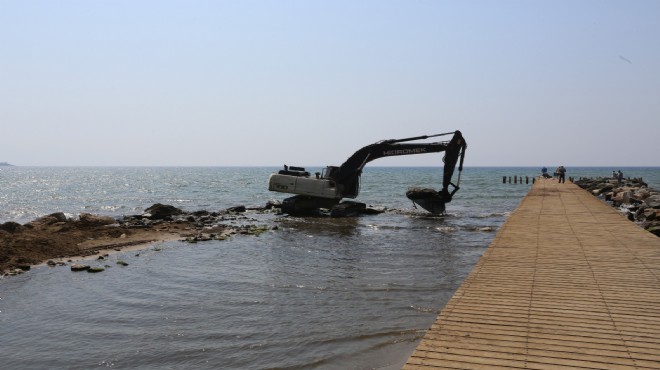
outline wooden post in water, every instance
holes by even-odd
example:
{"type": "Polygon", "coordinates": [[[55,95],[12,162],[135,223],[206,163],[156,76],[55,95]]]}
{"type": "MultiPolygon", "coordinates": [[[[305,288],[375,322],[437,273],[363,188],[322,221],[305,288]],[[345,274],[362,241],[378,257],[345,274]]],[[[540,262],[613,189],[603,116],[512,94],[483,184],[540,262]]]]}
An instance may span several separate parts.
{"type": "MultiPolygon", "coordinates": [[[[511,184],[511,183],[516,184],[523,184],[523,176],[521,175],[516,175],[512,176],[508,176],[508,183],[511,184]]],[[[528,176],[524,176],[525,185],[530,183],[530,177],[528,176]]],[[[502,183],[505,184],[507,183],[507,176],[503,176],[502,179],[502,183]]],[[[532,184],[536,183],[535,182],[535,177],[532,177],[532,184]]]]}

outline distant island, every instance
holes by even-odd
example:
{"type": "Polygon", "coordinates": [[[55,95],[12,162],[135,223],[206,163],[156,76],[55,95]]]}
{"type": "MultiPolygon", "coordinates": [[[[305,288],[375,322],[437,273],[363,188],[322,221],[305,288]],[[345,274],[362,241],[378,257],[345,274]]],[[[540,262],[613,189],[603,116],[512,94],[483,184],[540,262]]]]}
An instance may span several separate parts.
{"type": "Polygon", "coordinates": [[[6,162],[0,162],[0,166],[14,166],[6,162]]]}

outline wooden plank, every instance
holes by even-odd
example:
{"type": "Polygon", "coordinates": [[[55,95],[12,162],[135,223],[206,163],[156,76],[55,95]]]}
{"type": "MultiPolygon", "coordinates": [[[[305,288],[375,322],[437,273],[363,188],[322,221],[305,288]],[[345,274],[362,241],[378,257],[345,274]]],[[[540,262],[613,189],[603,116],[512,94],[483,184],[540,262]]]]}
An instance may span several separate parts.
{"type": "Polygon", "coordinates": [[[403,369],[576,369],[660,369],[660,239],[640,228],[594,197],[573,184],[558,184],[550,179],[536,182],[513,214],[509,217],[475,267],[441,312],[403,369]]]}

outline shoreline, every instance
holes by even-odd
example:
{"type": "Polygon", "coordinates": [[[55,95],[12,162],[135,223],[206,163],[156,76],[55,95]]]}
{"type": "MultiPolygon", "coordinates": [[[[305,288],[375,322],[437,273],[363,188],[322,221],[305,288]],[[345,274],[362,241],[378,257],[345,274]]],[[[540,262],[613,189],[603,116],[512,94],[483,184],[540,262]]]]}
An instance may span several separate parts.
{"type": "Polygon", "coordinates": [[[37,219],[23,225],[10,221],[0,225],[0,276],[20,274],[42,264],[66,264],[75,259],[80,260],[121,251],[146,249],[151,243],[159,243],[171,241],[195,242],[210,240],[224,240],[235,234],[257,235],[267,230],[266,226],[253,224],[254,221],[242,216],[248,223],[241,226],[229,225],[223,222],[236,220],[236,215],[246,212],[245,207],[235,207],[219,212],[198,211],[194,212],[185,212],[173,206],[159,204],[155,204],[140,215],[124,216],[117,219],[109,217],[82,213],[77,220],[69,219],[61,212],[51,214],[37,219]]]}
{"type": "Polygon", "coordinates": [[[47,260],[31,266],[32,268],[38,268],[48,266],[58,265],[65,266],[76,261],[87,261],[98,260],[101,256],[105,257],[124,252],[135,252],[147,250],[150,247],[159,244],[177,241],[181,241],[181,237],[172,237],[156,240],[149,240],[142,242],[136,242],[136,244],[131,243],[130,245],[120,245],[113,247],[109,246],[105,249],[97,249],[95,254],[84,254],[53,258],[47,260]]]}

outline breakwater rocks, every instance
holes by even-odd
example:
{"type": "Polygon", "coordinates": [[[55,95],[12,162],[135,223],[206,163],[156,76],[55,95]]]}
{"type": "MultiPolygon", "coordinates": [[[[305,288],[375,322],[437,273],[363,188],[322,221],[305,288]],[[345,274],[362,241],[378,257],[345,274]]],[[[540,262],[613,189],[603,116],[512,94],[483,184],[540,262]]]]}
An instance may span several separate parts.
{"type": "MultiPolygon", "coordinates": [[[[81,214],[75,219],[68,218],[65,214],[60,212],[41,217],[23,225],[15,222],[6,222],[0,225],[0,276],[7,273],[13,274],[29,270],[30,266],[50,260],[78,256],[92,256],[107,250],[120,250],[126,247],[171,240],[179,240],[191,243],[212,240],[224,240],[234,235],[252,235],[257,236],[266,231],[277,228],[263,225],[256,219],[248,216],[248,212],[259,213],[268,212],[278,205],[269,203],[266,207],[250,209],[243,206],[233,207],[217,212],[201,211],[187,212],[170,205],[156,204],[144,210],[144,213],[116,218],[86,213],[81,214]]],[[[50,261],[49,266],[60,264],[50,261]]]]}
{"type": "Polygon", "coordinates": [[[660,237],[660,191],[649,188],[647,184],[641,179],[632,178],[624,179],[620,184],[616,179],[610,178],[581,178],[575,181],[577,185],[610,204],[628,217],[628,219],[635,222],[648,231],[660,237]]]}

